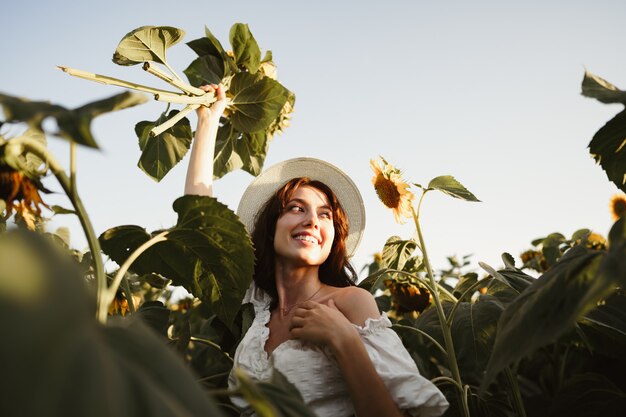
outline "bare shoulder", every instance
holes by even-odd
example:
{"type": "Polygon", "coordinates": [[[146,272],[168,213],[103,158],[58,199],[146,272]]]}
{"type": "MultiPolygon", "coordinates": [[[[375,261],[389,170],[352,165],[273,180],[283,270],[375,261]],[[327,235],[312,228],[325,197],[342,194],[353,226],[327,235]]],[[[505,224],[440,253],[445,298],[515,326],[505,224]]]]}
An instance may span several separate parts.
{"type": "Polygon", "coordinates": [[[368,318],[376,319],[380,317],[380,313],[375,300],[371,293],[364,289],[353,286],[347,287],[337,288],[332,297],[337,307],[352,323],[363,326],[368,318]]]}

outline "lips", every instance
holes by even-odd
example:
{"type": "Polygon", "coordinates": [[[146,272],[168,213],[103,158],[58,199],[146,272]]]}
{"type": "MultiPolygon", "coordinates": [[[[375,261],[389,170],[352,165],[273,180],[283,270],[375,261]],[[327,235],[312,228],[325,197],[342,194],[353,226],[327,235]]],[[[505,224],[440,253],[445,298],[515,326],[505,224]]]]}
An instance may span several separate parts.
{"type": "Polygon", "coordinates": [[[322,240],[310,234],[306,233],[299,233],[292,236],[294,239],[307,242],[318,245],[320,245],[322,240]]]}

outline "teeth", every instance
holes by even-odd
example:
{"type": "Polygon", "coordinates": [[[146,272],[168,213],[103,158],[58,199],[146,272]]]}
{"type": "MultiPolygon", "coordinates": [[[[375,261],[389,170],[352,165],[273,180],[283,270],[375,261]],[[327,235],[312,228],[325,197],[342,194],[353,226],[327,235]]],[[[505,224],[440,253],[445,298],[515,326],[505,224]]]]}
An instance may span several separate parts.
{"type": "Polygon", "coordinates": [[[295,237],[295,239],[310,242],[316,244],[318,244],[318,241],[314,237],[306,235],[299,235],[295,237]]]}

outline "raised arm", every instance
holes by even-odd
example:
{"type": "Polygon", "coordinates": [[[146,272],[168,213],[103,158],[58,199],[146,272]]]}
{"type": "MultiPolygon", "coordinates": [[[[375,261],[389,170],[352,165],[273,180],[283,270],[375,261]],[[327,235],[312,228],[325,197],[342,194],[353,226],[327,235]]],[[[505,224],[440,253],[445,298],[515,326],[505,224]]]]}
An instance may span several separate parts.
{"type": "Polygon", "coordinates": [[[184,195],[193,195],[212,196],[213,192],[213,170],[214,152],[217,133],[220,118],[224,111],[227,102],[222,85],[213,85],[199,87],[208,92],[215,91],[217,100],[210,107],[202,106],[197,110],[197,114],[198,122],[192,146],[185,184],[184,195]]]}

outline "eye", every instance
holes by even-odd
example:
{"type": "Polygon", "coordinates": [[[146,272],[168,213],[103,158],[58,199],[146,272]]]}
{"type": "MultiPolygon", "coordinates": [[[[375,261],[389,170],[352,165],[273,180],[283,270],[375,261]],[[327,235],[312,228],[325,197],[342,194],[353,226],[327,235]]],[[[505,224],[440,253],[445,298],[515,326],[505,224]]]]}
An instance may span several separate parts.
{"type": "Polygon", "coordinates": [[[321,212],[319,215],[321,218],[332,219],[332,212],[330,211],[323,211],[325,212],[321,212]]]}
{"type": "Polygon", "coordinates": [[[287,205],[286,211],[291,212],[301,212],[305,210],[299,205],[297,204],[287,205]]]}

